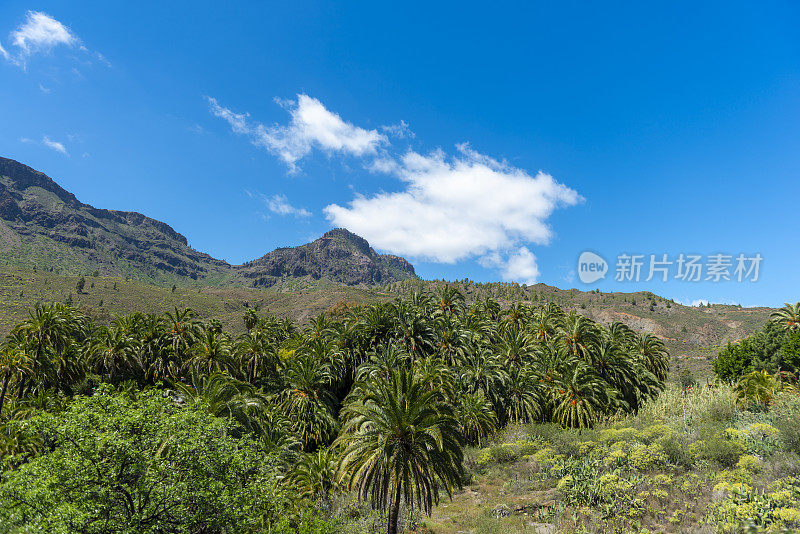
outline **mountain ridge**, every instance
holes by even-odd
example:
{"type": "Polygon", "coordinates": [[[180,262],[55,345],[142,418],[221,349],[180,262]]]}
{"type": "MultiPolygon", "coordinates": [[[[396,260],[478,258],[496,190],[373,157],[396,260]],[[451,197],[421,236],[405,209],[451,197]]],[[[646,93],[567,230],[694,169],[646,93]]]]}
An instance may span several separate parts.
{"type": "Polygon", "coordinates": [[[267,288],[285,277],[323,279],[348,285],[375,285],[416,277],[413,266],[404,258],[376,253],[366,240],[344,229],[334,229],[315,241],[296,247],[281,247],[243,265],[233,265],[188,247],[188,239],[166,223],[136,212],[97,208],[81,202],[49,176],[15,160],[0,157],[0,263],[13,266],[51,269],[68,274],[83,274],[95,271],[108,275],[126,276],[162,285],[201,281],[208,285],[244,283],[267,288]]]}

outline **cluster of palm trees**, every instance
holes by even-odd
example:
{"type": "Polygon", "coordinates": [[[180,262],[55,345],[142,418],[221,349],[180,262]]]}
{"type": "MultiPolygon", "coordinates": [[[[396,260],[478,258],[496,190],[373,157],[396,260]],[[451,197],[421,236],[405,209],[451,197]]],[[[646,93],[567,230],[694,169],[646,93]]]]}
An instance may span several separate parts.
{"type": "Polygon", "coordinates": [[[429,512],[441,489],[449,492],[459,482],[462,443],[478,444],[509,422],[553,421],[566,427],[589,428],[603,418],[635,410],[662,390],[670,361],[662,341],[650,334],[636,334],[621,322],[604,327],[575,312],[566,313],[555,305],[533,306],[518,303],[505,310],[490,299],[468,304],[456,289],[444,286],[432,294],[415,294],[408,298],[371,306],[349,308],[335,317],[322,315],[303,328],[275,317],[260,317],[251,309],[244,315],[245,332],[235,338],[214,321],[203,323],[189,309],[160,315],[138,313],[113,319],[108,325],[95,325],[74,309],[63,305],[39,306],[6,339],[0,351],[0,417],[13,417],[31,397],[48,392],[67,397],[91,391],[92,384],[103,381],[130,388],[163,387],[178,403],[200,403],[217,416],[229,418],[239,429],[282,453],[293,466],[287,479],[304,495],[321,499],[337,486],[358,489],[360,496],[389,511],[389,532],[396,531],[400,502],[429,512]]]}

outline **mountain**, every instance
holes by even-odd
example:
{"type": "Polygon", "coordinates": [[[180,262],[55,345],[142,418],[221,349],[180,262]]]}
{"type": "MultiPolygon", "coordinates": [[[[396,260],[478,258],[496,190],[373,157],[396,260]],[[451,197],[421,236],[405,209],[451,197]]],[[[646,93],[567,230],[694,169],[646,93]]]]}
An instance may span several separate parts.
{"type": "Polygon", "coordinates": [[[370,285],[379,285],[410,278],[417,278],[413,267],[406,259],[392,255],[382,255],[375,252],[366,240],[342,228],[337,228],[328,232],[318,239],[310,243],[296,247],[279,248],[254,261],[245,264],[239,268],[240,274],[243,278],[252,281],[252,285],[260,287],[273,285],[277,279],[284,277],[300,277],[309,276],[313,279],[325,278],[349,285],[365,284],[370,285]]]}
{"type": "Polygon", "coordinates": [[[138,213],[101,209],[82,203],[48,176],[14,160],[0,157],[0,264],[49,270],[65,274],[86,274],[98,271],[104,275],[128,277],[161,285],[202,283],[209,286],[241,283],[267,288],[286,278],[320,279],[350,285],[375,285],[416,277],[413,266],[403,258],[377,254],[364,239],[343,229],[332,230],[314,242],[294,248],[280,248],[254,261],[235,266],[189,247],[186,238],[167,224],[138,213]]]}

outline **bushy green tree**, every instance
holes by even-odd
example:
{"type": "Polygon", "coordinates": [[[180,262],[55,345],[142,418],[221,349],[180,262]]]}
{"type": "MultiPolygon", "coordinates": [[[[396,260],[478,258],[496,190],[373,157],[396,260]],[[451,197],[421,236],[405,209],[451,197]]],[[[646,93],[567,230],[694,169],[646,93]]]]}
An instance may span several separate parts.
{"type": "Polygon", "coordinates": [[[277,484],[272,460],[251,440],[231,437],[224,419],[216,418],[199,405],[180,406],[154,389],[134,395],[113,392],[110,386],[102,386],[92,397],[77,397],[62,414],[42,413],[29,421],[28,431],[40,436],[44,451],[16,470],[6,472],[0,486],[0,525],[32,532],[71,533],[100,533],[245,532],[266,529],[283,511],[286,498],[277,484]]]}

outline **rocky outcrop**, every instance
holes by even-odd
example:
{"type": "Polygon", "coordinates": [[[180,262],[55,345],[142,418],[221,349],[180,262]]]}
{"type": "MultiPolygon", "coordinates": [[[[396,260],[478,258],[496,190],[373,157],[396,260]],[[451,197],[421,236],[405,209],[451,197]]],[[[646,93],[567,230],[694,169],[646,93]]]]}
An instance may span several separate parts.
{"type": "Polygon", "coordinates": [[[401,257],[377,254],[365,239],[342,228],[337,228],[328,232],[318,239],[310,243],[296,247],[279,248],[254,261],[239,267],[242,276],[257,285],[263,285],[269,282],[269,278],[298,277],[324,278],[332,281],[349,285],[378,285],[409,278],[416,278],[413,266],[401,257]]]}

